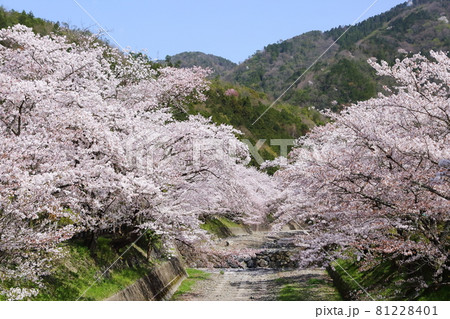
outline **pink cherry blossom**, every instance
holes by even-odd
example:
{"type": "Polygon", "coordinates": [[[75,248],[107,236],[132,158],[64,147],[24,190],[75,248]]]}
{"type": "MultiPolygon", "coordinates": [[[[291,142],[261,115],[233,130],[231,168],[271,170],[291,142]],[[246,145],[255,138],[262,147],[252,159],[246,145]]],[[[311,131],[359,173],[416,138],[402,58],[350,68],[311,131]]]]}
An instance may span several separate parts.
{"type": "Polygon", "coordinates": [[[439,282],[450,269],[447,238],[449,218],[450,182],[449,166],[450,146],[450,59],[446,53],[430,51],[430,60],[418,54],[389,66],[386,62],[377,63],[369,61],[379,75],[392,77],[399,85],[373,99],[353,105],[338,114],[327,113],[333,121],[325,126],[315,128],[308,136],[299,139],[287,161],[278,160],[273,164],[282,167],[275,175],[283,191],[276,203],[277,210],[276,217],[280,225],[294,220],[308,230],[309,235],[299,237],[299,244],[309,246],[301,255],[302,264],[321,263],[329,258],[333,248],[340,246],[356,248],[367,263],[378,255],[388,254],[403,262],[419,262],[434,270],[435,282],[439,282]]]}
{"type": "Polygon", "coordinates": [[[12,299],[27,298],[38,293],[42,277],[50,272],[53,262],[62,252],[59,244],[76,234],[94,239],[99,233],[140,232],[150,229],[168,242],[175,238],[190,242],[206,238],[206,233],[200,227],[200,217],[224,214],[234,219],[249,218],[256,212],[265,215],[265,203],[269,198],[271,178],[246,166],[249,160],[248,147],[236,137],[240,133],[230,126],[212,124],[210,120],[199,116],[191,116],[185,121],[174,120],[171,111],[174,107],[183,110],[188,103],[204,99],[208,84],[205,78],[210,71],[199,68],[186,69],[162,68],[155,70],[142,55],[120,53],[115,49],[99,44],[94,37],[80,37],[78,44],[68,43],[64,37],[53,35],[43,37],[36,35],[27,27],[18,25],[0,31],[0,279],[5,285],[0,285],[0,293],[12,299]],[[201,145],[210,143],[206,149],[201,145]]]}

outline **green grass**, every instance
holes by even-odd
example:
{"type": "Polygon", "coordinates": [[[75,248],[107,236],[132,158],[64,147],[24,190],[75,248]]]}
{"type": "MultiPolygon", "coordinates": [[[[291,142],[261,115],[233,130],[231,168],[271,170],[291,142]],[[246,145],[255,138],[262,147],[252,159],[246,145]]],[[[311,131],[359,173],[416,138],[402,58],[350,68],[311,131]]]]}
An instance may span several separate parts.
{"type": "Polygon", "coordinates": [[[238,228],[243,226],[227,218],[223,217],[218,217],[217,219],[223,224],[227,227],[230,228],[238,228]]]}
{"type": "Polygon", "coordinates": [[[243,226],[228,219],[224,217],[215,217],[211,218],[208,218],[200,227],[205,230],[212,234],[213,234],[220,238],[224,238],[232,236],[231,228],[242,228],[243,226]]]}
{"type": "Polygon", "coordinates": [[[365,288],[371,296],[377,300],[450,300],[450,286],[443,286],[435,291],[428,291],[424,289],[418,293],[415,290],[415,283],[408,283],[408,274],[406,270],[399,270],[392,259],[386,258],[380,260],[378,264],[369,269],[362,271],[358,262],[351,258],[349,259],[339,259],[331,264],[343,282],[343,288],[349,291],[358,292],[357,297],[358,300],[369,300],[369,296],[361,291],[359,285],[365,288]]]}
{"type": "Polygon", "coordinates": [[[288,283],[288,281],[284,278],[279,278],[275,281],[279,284],[283,285],[278,294],[278,300],[283,301],[335,301],[342,300],[338,292],[333,286],[331,282],[327,282],[325,279],[313,278],[310,279],[305,282],[288,283]]]}
{"type": "Polygon", "coordinates": [[[450,299],[450,286],[448,285],[444,286],[437,290],[421,296],[418,300],[423,301],[434,301],[438,300],[443,301],[449,301],[450,299]]]}
{"type": "Polygon", "coordinates": [[[351,259],[338,259],[332,263],[332,265],[341,278],[348,289],[352,291],[358,291],[359,295],[358,299],[367,300],[369,298],[365,293],[363,294],[360,289],[360,285],[366,289],[375,299],[388,300],[397,300],[395,291],[392,288],[396,285],[389,286],[387,282],[397,282],[401,279],[392,267],[391,261],[387,259],[381,262],[373,268],[367,271],[360,271],[358,263],[351,259]]]}
{"type": "Polygon", "coordinates": [[[79,243],[71,243],[64,247],[66,255],[58,264],[51,275],[44,279],[45,287],[34,300],[76,300],[84,293],[80,300],[103,300],[111,296],[130,285],[143,276],[151,269],[151,264],[146,262],[141,253],[135,249],[131,249],[120,259],[118,263],[96,282],[96,280],[119,255],[120,251],[116,251],[112,249],[108,238],[99,238],[95,256],[92,255],[89,248],[79,243]],[[136,260],[140,258],[139,266],[129,267],[125,261],[129,258],[136,260]]]}
{"type": "Polygon", "coordinates": [[[292,284],[288,284],[283,286],[279,293],[278,300],[283,301],[300,301],[307,300],[308,297],[306,292],[305,292],[303,288],[298,285],[292,284]]]}
{"type": "Polygon", "coordinates": [[[324,279],[312,278],[307,281],[307,283],[310,285],[322,285],[326,284],[326,281],[324,279]]]}
{"type": "Polygon", "coordinates": [[[205,272],[197,269],[187,268],[186,271],[188,275],[188,279],[187,277],[181,284],[178,289],[175,293],[172,298],[172,300],[176,300],[181,296],[191,291],[195,283],[201,280],[205,280],[209,278],[211,274],[205,272]]]}

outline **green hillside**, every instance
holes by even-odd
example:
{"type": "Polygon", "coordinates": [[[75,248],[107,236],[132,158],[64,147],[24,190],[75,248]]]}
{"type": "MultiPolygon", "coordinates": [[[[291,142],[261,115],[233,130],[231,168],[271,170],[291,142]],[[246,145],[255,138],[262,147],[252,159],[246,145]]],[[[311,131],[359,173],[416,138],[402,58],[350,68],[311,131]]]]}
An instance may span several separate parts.
{"type": "MultiPolygon", "coordinates": [[[[332,108],[338,109],[342,105],[373,97],[384,82],[376,76],[366,62],[369,58],[373,57],[391,62],[409,52],[417,53],[432,50],[450,50],[450,25],[448,21],[450,14],[450,2],[437,0],[415,0],[411,6],[406,3],[397,6],[389,11],[370,18],[352,27],[288,93],[283,100],[299,106],[314,106],[319,109],[332,108]]],[[[340,26],[326,32],[312,31],[290,39],[266,46],[225,76],[226,80],[265,92],[270,98],[276,98],[292,83],[336,40],[344,33],[348,26],[340,26]]]]}
{"type": "Polygon", "coordinates": [[[54,23],[40,18],[34,17],[33,12],[26,13],[25,11],[19,12],[13,10],[9,11],[5,10],[1,5],[0,7],[0,28],[5,28],[19,23],[27,26],[32,27],[35,32],[44,35],[46,35],[59,29],[59,23],[54,23]]]}
{"type": "MultiPolygon", "coordinates": [[[[307,107],[300,108],[286,103],[280,104],[270,108],[271,100],[267,98],[266,94],[259,92],[243,86],[233,86],[225,82],[216,80],[212,82],[210,91],[207,94],[208,99],[204,103],[191,106],[189,112],[193,114],[200,114],[206,117],[211,117],[215,123],[224,124],[229,124],[243,132],[242,140],[250,142],[253,147],[260,140],[266,140],[259,152],[263,159],[272,159],[280,155],[280,146],[274,145],[278,142],[270,142],[274,139],[295,139],[307,133],[313,126],[324,123],[324,118],[319,112],[307,107]],[[267,112],[254,124],[255,120],[267,110],[267,112]],[[229,90],[234,90],[235,95],[228,95],[229,90]]],[[[253,164],[257,164],[253,158],[253,164]]]]}
{"type": "MultiPolygon", "coordinates": [[[[65,23],[49,21],[35,16],[32,12],[26,12],[24,11],[20,12],[13,10],[7,10],[0,5],[0,29],[9,27],[17,24],[21,24],[26,26],[32,28],[34,32],[43,36],[53,33],[59,35],[64,35],[70,41],[75,43],[79,40],[80,34],[90,34],[89,30],[80,29],[65,23]]],[[[98,41],[104,43],[110,43],[106,38],[99,38],[98,41]]]]}
{"type": "Polygon", "coordinates": [[[227,59],[217,56],[211,54],[207,54],[200,52],[184,52],[171,56],[167,56],[165,62],[169,63],[169,62],[177,66],[189,68],[189,67],[198,66],[206,68],[210,68],[213,72],[212,76],[222,76],[233,69],[236,65],[235,63],[227,59]]]}

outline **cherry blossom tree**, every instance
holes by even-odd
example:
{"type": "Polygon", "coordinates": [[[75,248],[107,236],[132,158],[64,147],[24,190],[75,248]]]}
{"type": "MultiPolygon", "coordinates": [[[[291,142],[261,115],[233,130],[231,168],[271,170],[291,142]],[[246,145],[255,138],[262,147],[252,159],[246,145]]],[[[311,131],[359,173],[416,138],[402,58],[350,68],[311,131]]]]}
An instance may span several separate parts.
{"type": "MultiPolygon", "coordinates": [[[[283,190],[276,216],[280,225],[294,219],[307,230],[309,235],[300,237],[298,242],[310,247],[303,252],[301,260],[304,264],[321,263],[330,258],[339,246],[355,247],[367,265],[377,257],[388,255],[403,265],[414,264],[419,269],[430,268],[433,273],[435,283],[441,282],[448,274],[450,267],[448,248],[450,184],[449,174],[450,144],[450,60],[446,53],[430,51],[430,60],[419,54],[398,61],[391,67],[385,62],[368,61],[381,76],[389,76],[396,80],[399,86],[375,98],[349,107],[340,114],[328,114],[332,119],[331,123],[314,129],[308,136],[299,139],[288,160],[278,160],[275,164],[282,168],[275,175],[283,190]]],[[[423,278],[417,278],[422,284],[418,289],[427,286],[423,278]]]]}
{"type": "Polygon", "coordinates": [[[270,181],[266,175],[246,167],[249,156],[247,146],[235,138],[239,132],[227,125],[215,125],[205,118],[193,115],[184,121],[175,120],[171,112],[175,108],[183,109],[188,102],[205,99],[203,92],[209,88],[205,78],[210,71],[198,68],[187,69],[161,68],[156,70],[143,55],[122,53],[100,43],[93,36],[79,37],[77,44],[69,43],[64,37],[53,35],[43,37],[36,35],[27,27],[18,25],[0,31],[0,192],[0,293],[11,299],[21,299],[37,294],[42,277],[51,271],[53,259],[62,253],[58,244],[78,233],[94,242],[100,232],[138,234],[149,229],[169,240],[175,238],[188,242],[205,237],[205,232],[200,229],[200,217],[225,213],[235,218],[248,218],[267,196],[268,187],[259,187],[260,182],[270,181]],[[206,140],[210,145],[203,149],[206,140]]]}

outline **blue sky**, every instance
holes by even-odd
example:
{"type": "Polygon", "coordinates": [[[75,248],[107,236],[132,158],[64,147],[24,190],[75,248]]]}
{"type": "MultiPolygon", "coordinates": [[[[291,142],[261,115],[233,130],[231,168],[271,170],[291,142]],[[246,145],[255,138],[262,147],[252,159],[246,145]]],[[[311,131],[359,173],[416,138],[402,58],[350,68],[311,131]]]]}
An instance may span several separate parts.
{"type": "MultiPolygon", "coordinates": [[[[311,30],[320,30],[324,31],[336,26],[350,24],[368,8],[376,0],[280,0],[276,1],[258,0],[239,0],[218,1],[196,0],[183,1],[179,0],[151,1],[135,0],[77,0],[121,45],[138,51],[146,48],[149,57],[162,59],[167,55],[171,55],[185,51],[200,51],[225,57],[235,62],[241,62],[258,50],[269,44],[292,37],[311,30]]],[[[37,16],[52,21],[66,22],[73,26],[90,29],[95,32],[99,30],[89,16],[80,9],[73,0],[0,0],[0,4],[7,9],[31,11],[37,16]]],[[[379,0],[362,19],[384,12],[406,0],[379,0]]]]}

